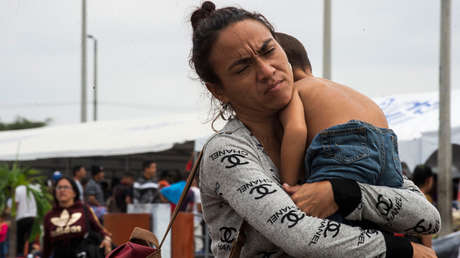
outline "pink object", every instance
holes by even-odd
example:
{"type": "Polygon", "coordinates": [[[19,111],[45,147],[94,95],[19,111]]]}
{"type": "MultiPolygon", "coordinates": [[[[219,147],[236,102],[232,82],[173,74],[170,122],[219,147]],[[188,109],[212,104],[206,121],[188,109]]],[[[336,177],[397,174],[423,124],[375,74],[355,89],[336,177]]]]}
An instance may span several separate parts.
{"type": "Polygon", "coordinates": [[[4,222],[0,225],[0,242],[4,242],[6,239],[7,234],[8,230],[8,224],[4,222]]]}
{"type": "Polygon", "coordinates": [[[122,245],[118,247],[111,252],[105,257],[108,258],[127,258],[142,257],[146,257],[154,252],[156,249],[146,246],[138,244],[131,242],[127,242],[122,245]]]}

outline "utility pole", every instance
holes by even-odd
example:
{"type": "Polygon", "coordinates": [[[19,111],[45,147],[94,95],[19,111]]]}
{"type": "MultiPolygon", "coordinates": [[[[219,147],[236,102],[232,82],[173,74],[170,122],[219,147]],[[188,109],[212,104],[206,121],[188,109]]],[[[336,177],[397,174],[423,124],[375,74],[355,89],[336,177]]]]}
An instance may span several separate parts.
{"type": "Polygon", "coordinates": [[[98,73],[97,69],[98,67],[98,44],[97,37],[96,39],[93,35],[89,35],[86,37],[93,40],[93,49],[94,53],[93,60],[94,64],[93,69],[93,94],[94,92],[93,99],[93,120],[97,122],[97,93],[98,89],[97,85],[98,73]]]}
{"type": "Polygon", "coordinates": [[[439,80],[439,127],[438,136],[439,140],[438,153],[438,201],[438,205],[442,221],[442,227],[440,235],[446,235],[452,232],[452,178],[451,174],[452,160],[451,133],[451,125],[450,116],[451,118],[450,103],[451,98],[450,95],[451,90],[450,83],[450,44],[451,22],[451,0],[441,0],[440,53],[439,80]]]}
{"type": "Polygon", "coordinates": [[[86,0],[82,0],[82,15],[81,42],[81,122],[84,123],[87,121],[87,96],[86,89],[87,81],[86,58],[86,0]]]}
{"type": "Polygon", "coordinates": [[[323,78],[330,79],[331,79],[331,0],[324,0],[324,4],[323,27],[323,78]]]}

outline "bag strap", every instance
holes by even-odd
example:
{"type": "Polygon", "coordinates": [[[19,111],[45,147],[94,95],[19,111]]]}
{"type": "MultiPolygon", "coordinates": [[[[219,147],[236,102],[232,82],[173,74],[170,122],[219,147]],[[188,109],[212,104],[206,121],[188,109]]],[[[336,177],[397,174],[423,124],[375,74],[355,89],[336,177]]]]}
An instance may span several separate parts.
{"type": "Polygon", "coordinates": [[[187,179],[187,181],[178,203],[177,204],[173,212],[173,214],[169,224],[165,233],[160,243],[159,248],[160,249],[174,222],[174,221],[185,198],[191,185],[199,166],[202,156],[203,152],[202,150],[199,154],[198,158],[193,167],[187,179]]]}
{"type": "Polygon", "coordinates": [[[247,224],[245,220],[244,219],[242,224],[241,224],[237,239],[233,242],[230,253],[229,258],[239,258],[241,253],[242,245],[243,247],[245,240],[246,242],[246,236],[244,230],[245,227],[246,229],[246,224],[247,224]]]}

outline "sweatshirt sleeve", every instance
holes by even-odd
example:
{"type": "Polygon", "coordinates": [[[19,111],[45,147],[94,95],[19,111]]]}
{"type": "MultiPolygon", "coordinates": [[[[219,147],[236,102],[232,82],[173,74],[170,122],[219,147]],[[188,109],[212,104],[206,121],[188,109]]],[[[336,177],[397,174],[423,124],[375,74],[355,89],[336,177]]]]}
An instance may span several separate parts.
{"type": "MultiPolygon", "coordinates": [[[[263,167],[260,158],[248,144],[241,140],[230,137],[222,138],[208,142],[201,165],[200,185],[207,194],[215,195],[215,200],[203,203],[209,227],[222,227],[232,219],[231,213],[235,212],[259,233],[290,255],[296,257],[412,257],[412,248],[408,240],[401,238],[397,240],[394,236],[385,234],[376,230],[367,230],[338,223],[330,220],[311,217],[300,211],[293,202],[288,194],[284,192],[274,175],[263,167]],[[230,210],[213,209],[214,206],[223,206],[224,204],[230,206],[230,210]],[[391,253],[386,251],[391,249],[391,253]]],[[[215,245],[225,244],[225,237],[211,236],[215,245]]]]}
{"type": "Polygon", "coordinates": [[[369,220],[379,225],[386,230],[393,232],[403,233],[412,235],[423,234],[434,234],[439,232],[441,225],[441,219],[438,210],[427,200],[419,189],[412,181],[405,179],[402,188],[396,188],[363,184],[348,180],[342,180],[331,180],[334,191],[334,197],[339,207],[339,212],[349,220],[369,220]]]}

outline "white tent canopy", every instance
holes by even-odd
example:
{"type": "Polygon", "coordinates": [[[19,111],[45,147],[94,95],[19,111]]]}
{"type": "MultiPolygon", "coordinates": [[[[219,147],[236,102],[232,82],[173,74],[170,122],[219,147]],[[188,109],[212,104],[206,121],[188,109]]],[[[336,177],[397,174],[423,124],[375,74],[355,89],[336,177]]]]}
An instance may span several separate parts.
{"type": "MultiPolygon", "coordinates": [[[[189,140],[196,140],[195,150],[199,150],[209,136],[213,133],[209,123],[203,124],[203,118],[199,118],[197,114],[182,114],[178,115],[172,115],[165,118],[155,118],[143,120],[132,120],[97,122],[90,122],[82,124],[42,127],[44,128],[0,132],[0,160],[28,160],[63,157],[102,156],[154,152],[166,150],[172,147],[174,143],[179,143],[189,140]]],[[[406,161],[411,168],[418,164],[423,163],[438,147],[438,118],[439,106],[437,93],[397,95],[374,99],[384,111],[388,119],[390,126],[398,136],[401,161],[406,161]]],[[[452,132],[452,143],[460,144],[460,91],[452,91],[452,114],[451,118],[452,132]]]]}
{"type": "Polygon", "coordinates": [[[196,114],[186,114],[170,116],[163,118],[155,118],[143,120],[103,121],[69,125],[51,126],[34,129],[7,131],[0,133],[0,160],[29,160],[49,158],[93,156],[105,156],[163,151],[172,147],[174,143],[179,143],[212,134],[211,125],[203,123],[203,118],[198,118],[196,114]]]}
{"type": "MultiPolygon", "coordinates": [[[[439,96],[437,92],[432,93],[397,95],[374,99],[380,106],[383,110],[389,122],[389,126],[395,131],[398,137],[398,141],[401,160],[406,162],[413,169],[415,165],[423,163],[427,160],[432,153],[438,149],[439,108],[439,96]]],[[[460,90],[452,91],[451,98],[451,142],[454,144],[460,144],[460,90]]]]}

